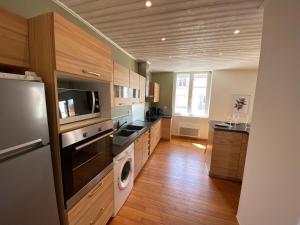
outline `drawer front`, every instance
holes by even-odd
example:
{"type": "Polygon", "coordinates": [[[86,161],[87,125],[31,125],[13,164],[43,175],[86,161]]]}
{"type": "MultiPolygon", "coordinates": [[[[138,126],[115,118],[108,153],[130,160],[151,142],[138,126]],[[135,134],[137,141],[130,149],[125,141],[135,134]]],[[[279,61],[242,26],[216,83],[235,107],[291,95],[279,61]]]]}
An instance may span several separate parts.
{"type": "Polygon", "coordinates": [[[235,146],[239,146],[240,147],[242,139],[242,133],[233,132],[221,131],[215,131],[214,134],[214,144],[225,145],[235,146]]]}
{"type": "Polygon", "coordinates": [[[106,46],[99,41],[82,30],[59,15],[54,13],[54,37],[55,43],[56,65],[56,70],[82,76],[88,78],[102,80],[112,82],[112,56],[111,49],[106,46]]]}
{"type": "MultiPolygon", "coordinates": [[[[113,202],[114,193],[113,180],[113,173],[112,171],[101,181],[85,196],[68,212],[69,225],[79,225],[94,224],[103,216],[104,216],[109,207],[113,202]]],[[[109,217],[113,216],[111,213],[109,217]]]]}

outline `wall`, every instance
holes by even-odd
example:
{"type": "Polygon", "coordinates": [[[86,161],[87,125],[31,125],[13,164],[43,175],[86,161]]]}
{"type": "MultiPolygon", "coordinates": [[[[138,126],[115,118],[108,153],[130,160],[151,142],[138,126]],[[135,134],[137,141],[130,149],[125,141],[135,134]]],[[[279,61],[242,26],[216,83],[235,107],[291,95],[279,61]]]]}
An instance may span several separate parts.
{"type": "Polygon", "coordinates": [[[176,75],[175,73],[171,72],[165,72],[161,73],[151,73],[151,80],[160,84],[160,99],[158,105],[161,108],[163,108],[165,113],[173,115],[173,94],[175,94],[175,91],[173,87],[174,86],[173,83],[175,79],[176,75]]]}
{"type": "Polygon", "coordinates": [[[25,0],[27,1],[21,0],[0,0],[0,7],[4,8],[26,18],[28,18],[43,14],[47,12],[55,11],[84,30],[97,38],[110,47],[111,47],[113,55],[113,59],[120,64],[133,70],[137,72],[137,62],[119,49],[114,46],[87,26],[87,25],[83,23],[68,12],[54,3],[50,0],[25,0]]]}
{"type": "Polygon", "coordinates": [[[238,213],[238,218],[240,225],[295,225],[299,223],[300,211],[300,138],[300,121],[299,117],[300,113],[300,69],[299,65],[300,53],[300,0],[271,0],[265,7],[261,56],[254,108],[252,125],[247,154],[244,178],[238,213]]]}
{"type": "MultiPolygon", "coordinates": [[[[233,110],[232,106],[233,100],[232,101],[233,94],[244,94],[251,95],[249,111],[249,121],[251,120],[255,91],[256,84],[257,78],[257,70],[220,70],[213,72],[210,104],[209,119],[212,120],[216,120],[225,121],[229,120],[229,116],[231,115],[233,110]]],[[[241,117],[241,121],[246,121],[246,116],[241,117]]]]}

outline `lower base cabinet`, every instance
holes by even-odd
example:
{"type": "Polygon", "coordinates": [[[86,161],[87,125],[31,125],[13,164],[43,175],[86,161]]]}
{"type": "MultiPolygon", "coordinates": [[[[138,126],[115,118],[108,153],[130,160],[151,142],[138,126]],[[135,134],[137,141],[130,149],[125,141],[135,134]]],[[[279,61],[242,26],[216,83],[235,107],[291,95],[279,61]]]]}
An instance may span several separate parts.
{"type": "Polygon", "coordinates": [[[134,147],[135,145],[134,154],[134,178],[136,178],[139,173],[148,159],[149,155],[149,131],[147,131],[138,138],[135,142],[134,147]]]}
{"type": "Polygon", "coordinates": [[[70,209],[68,213],[68,217],[69,225],[105,225],[109,220],[113,214],[114,202],[114,196],[113,175],[113,170],[103,178],[103,179],[96,184],[94,188],[83,197],[75,206],[70,209]]]}
{"type": "Polygon", "coordinates": [[[154,152],[155,148],[159,142],[161,138],[161,118],[159,121],[150,128],[150,155],[154,152]]]}

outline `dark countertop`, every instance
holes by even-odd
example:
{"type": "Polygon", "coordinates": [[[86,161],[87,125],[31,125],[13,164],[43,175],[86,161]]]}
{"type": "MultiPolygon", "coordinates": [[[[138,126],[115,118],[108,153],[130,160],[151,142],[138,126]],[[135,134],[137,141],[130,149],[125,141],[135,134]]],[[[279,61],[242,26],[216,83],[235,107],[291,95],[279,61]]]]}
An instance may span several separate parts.
{"type": "Polygon", "coordinates": [[[161,118],[166,118],[162,116],[160,116],[154,121],[135,121],[128,124],[129,125],[145,126],[144,127],[143,129],[136,132],[128,137],[125,137],[114,135],[113,140],[113,145],[112,150],[113,156],[115,156],[119,154],[124,150],[132,143],[144,133],[150,129],[154,124],[158,122],[161,118]]]}
{"type": "Polygon", "coordinates": [[[225,127],[217,126],[217,124],[222,123],[224,123],[224,121],[220,121],[210,120],[209,123],[210,126],[216,130],[226,131],[233,132],[238,132],[247,133],[249,134],[250,130],[250,126],[249,124],[247,128],[245,123],[244,123],[233,125],[230,127],[225,127]]]}

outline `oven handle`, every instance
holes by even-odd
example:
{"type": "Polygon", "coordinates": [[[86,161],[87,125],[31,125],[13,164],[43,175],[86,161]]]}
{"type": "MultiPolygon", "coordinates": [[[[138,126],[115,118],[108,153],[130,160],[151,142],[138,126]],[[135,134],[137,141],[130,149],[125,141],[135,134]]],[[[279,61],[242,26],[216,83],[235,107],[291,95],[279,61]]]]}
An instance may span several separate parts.
{"type": "Polygon", "coordinates": [[[90,141],[74,148],[76,149],[74,150],[78,151],[87,146],[93,143],[106,137],[113,134],[115,132],[113,131],[110,132],[97,138],[90,141]]]}

